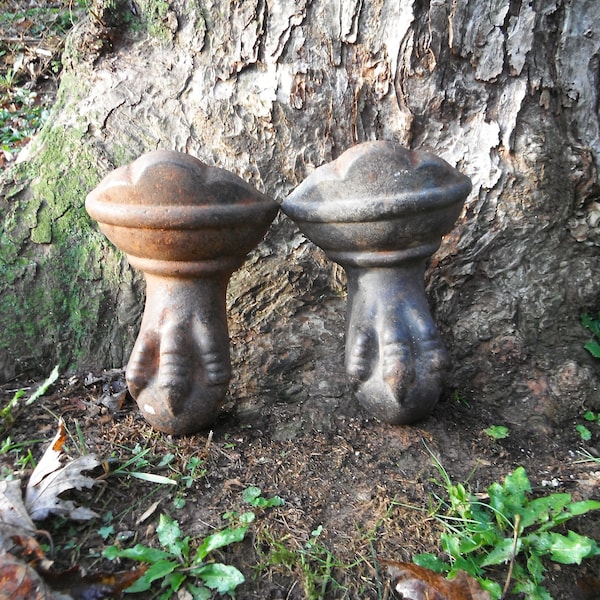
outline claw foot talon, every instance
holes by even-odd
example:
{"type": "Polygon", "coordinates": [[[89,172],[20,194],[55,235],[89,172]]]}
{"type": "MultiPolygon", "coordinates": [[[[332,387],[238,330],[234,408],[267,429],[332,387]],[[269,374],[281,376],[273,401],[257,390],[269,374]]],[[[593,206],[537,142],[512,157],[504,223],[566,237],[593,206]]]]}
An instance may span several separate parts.
{"type": "Polygon", "coordinates": [[[415,374],[415,370],[409,346],[403,341],[401,342],[391,342],[385,343],[382,353],[382,373],[383,379],[388,385],[394,394],[401,401],[405,389],[414,380],[415,374]]]}
{"type": "Polygon", "coordinates": [[[371,359],[373,344],[371,336],[367,333],[363,331],[359,331],[354,337],[353,341],[348,343],[346,366],[346,371],[349,377],[357,382],[367,380],[371,372],[371,359]]]}

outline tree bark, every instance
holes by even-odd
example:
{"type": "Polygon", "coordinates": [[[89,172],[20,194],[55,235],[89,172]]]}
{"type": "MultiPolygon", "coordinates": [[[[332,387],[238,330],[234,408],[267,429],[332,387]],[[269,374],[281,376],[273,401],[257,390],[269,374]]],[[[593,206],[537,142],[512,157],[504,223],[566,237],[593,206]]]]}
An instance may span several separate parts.
{"type": "MultiPolygon", "coordinates": [[[[600,6],[596,0],[494,0],[490,2],[425,0],[245,1],[206,0],[198,4],[146,0],[138,4],[120,3],[112,12],[101,4],[69,40],[59,99],[48,124],[32,145],[26,158],[4,177],[1,209],[4,225],[1,254],[0,371],[4,380],[28,372],[48,371],[55,362],[70,370],[124,365],[136,337],[143,306],[143,281],[98,231],[83,209],[84,198],[106,172],[158,147],[187,152],[210,164],[231,170],[280,202],[310,171],[360,141],[391,138],[408,147],[431,150],[472,178],[473,189],[454,231],[444,239],[427,272],[428,296],[453,364],[446,391],[505,410],[507,419],[561,419],[585,401],[600,409],[598,364],[581,347],[588,337],[580,325],[581,312],[599,309],[600,236],[597,170],[600,162],[599,112],[600,6]]],[[[266,238],[232,279],[228,294],[233,370],[231,396],[244,404],[316,398],[335,407],[351,401],[343,368],[345,285],[344,273],[303,237],[288,219],[279,215],[266,238]]]]}

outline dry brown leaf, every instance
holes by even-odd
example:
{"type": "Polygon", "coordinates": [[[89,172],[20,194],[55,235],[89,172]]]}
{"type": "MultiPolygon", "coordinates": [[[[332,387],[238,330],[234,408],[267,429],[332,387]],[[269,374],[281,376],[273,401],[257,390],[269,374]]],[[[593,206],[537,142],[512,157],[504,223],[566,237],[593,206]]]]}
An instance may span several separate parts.
{"type": "Polygon", "coordinates": [[[441,575],[430,570],[411,563],[387,561],[381,561],[388,567],[388,571],[392,579],[392,586],[401,596],[405,600],[491,600],[488,592],[482,590],[478,582],[461,571],[454,580],[448,580],[441,575]]]}
{"type": "Polygon", "coordinates": [[[0,553],[11,552],[20,545],[19,540],[32,537],[36,531],[36,527],[29,515],[25,506],[21,489],[21,482],[18,480],[5,481],[0,482],[0,553]]]}
{"type": "Polygon", "coordinates": [[[103,572],[84,575],[76,567],[68,571],[60,573],[43,573],[43,577],[54,593],[59,592],[65,593],[73,600],[94,600],[120,598],[122,592],[130,586],[146,572],[148,566],[141,566],[127,571],[122,571],[115,573],[107,573],[103,572]]]}
{"type": "Polygon", "coordinates": [[[52,595],[42,578],[34,568],[16,558],[9,553],[0,554],[0,600],[52,600],[52,595]]]}
{"type": "Polygon", "coordinates": [[[25,531],[35,531],[36,528],[24,504],[20,480],[0,481],[0,523],[10,525],[25,531]]]}
{"type": "Polygon", "coordinates": [[[59,424],[59,431],[33,472],[28,482],[24,499],[20,480],[0,481],[0,552],[12,551],[15,545],[15,538],[19,536],[27,537],[35,533],[37,529],[33,520],[41,520],[52,514],[58,514],[76,520],[83,520],[98,516],[92,510],[82,507],[76,507],[73,502],[60,499],[59,494],[73,488],[91,487],[94,483],[93,479],[82,475],[82,471],[93,469],[100,463],[94,455],[88,455],[66,462],[68,458],[62,450],[66,439],[66,431],[62,420],[59,424]]]}
{"type": "Polygon", "coordinates": [[[135,582],[146,570],[145,566],[115,573],[82,574],[77,566],[67,571],[56,573],[51,570],[52,562],[45,557],[39,543],[32,537],[22,537],[15,534],[12,552],[0,553],[0,600],[97,600],[121,597],[121,593],[135,582]]]}
{"type": "Polygon", "coordinates": [[[98,466],[100,462],[95,455],[85,455],[71,461],[63,451],[66,435],[64,423],[60,420],[58,432],[31,475],[23,498],[20,480],[0,481],[0,600],[81,600],[119,597],[121,592],[143,574],[143,569],[113,574],[100,573],[90,576],[81,575],[78,569],[64,573],[53,573],[50,569],[52,562],[47,560],[39,544],[32,535],[37,531],[33,520],[42,520],[53,513],[77,520],[84,520],[98,515],[89,509],[75,506],[73,502],[59,498],[61,493],[74,488],[92,487],[96,480],[81,474],[98,466]],[[64,590],[66,594],[51,589],[48,585],[64,590]]]}
{"type": "Polygon", "coordinates": [[[63,516],[75,520],[85,520],[98,516],[95,512],[85,507],[76,507],[72,501],[59,499],[60,494],[73,488],[77,489],[88,488],[94,486],[95,480],[82,474],[82,472],[92,470],[101,463],[94,454],[88,454],[66,462],[67,458],[62,449],[66,440],[66,430],[62,419],[59,423],[59,431],[39,462],[28,483],[25,495],[25,507],[32,520],[43,520],[51,514],[63,516]]]}

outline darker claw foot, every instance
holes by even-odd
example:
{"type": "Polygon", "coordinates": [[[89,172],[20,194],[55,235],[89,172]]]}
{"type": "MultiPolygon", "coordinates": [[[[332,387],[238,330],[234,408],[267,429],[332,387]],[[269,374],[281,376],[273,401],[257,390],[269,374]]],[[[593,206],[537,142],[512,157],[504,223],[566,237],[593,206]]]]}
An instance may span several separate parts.
{"type": "Polygon", "coordinates": [[[348,344],[346,364],[346,371],[351,380],[358,382],[367,380],[371,374],[372,368],[372,358],[374,343],[371,335],[363,330],[359,330],[354,337],[348,344]]]}
{"type": "Polygon", "coordinates": [[[405,273],[375,271],[371,272],[350,270],[350,290],[353,294],[348,317],[346,359],[347,372],[360,403],[373,414],[383,421],[395,424],[413,423],[427,415],[436,403],[441,392],[445,372],[449,364],[448,356],[433,322],[422,290],[412,282],[405,273]],[[384,274],[387,281],[381,281],[384,274]]]}
{"type": "Polygon", "coordinates": [[[382,375],[383,379],[388,385],[394,396],[400,403],[404,397],[407,388],[413,381],[415,377],[414,358],[411,352],[410,345],[404,341],[389,341],[384,343],[382,350],[382,375]]]}

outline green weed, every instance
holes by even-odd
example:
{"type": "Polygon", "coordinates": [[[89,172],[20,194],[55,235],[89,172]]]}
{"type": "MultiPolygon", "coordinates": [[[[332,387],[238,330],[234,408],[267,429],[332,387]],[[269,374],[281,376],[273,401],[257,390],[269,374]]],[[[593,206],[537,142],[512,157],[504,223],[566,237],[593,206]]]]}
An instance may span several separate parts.
{"type": "Polygon", "coordinates": [[[588,450],[583,449],[577,452],[582,458],[579,459],[573,462],[577,463],[594,463],[600,465],[600,457],[591,454],[588,450]]]}
{"type": "Polygon", "coordinates": [[[152,463],[146,457],[150,452],[152,448],[142,448],[139,443],[131,450],[132,456],[124,462],[115,467],[110,470],[111,475],[129,476],[148,482],[167,485],[177,485],[176,480],[159,474],[148,472],[148,469],[154,467],[152,463]]]}
{"type": "Polygon", "coordinates": [[[585,344],[584,347],[593,356],[600,359],[600,311],[597,317],[593,318],[587,314],[582,315],[582,323],[584,327],[591,331],[595,339],[585,344]]]}
{"type": "Polygon", "coordinates": [[[172,454],[165,456],[161,464],[169,464],[173,471],[174,477],[179,484],[178,492],[173,500],[173,504],[176,509],[180,509],[184,507],[186,503],[186,495],[196,481],[201,478],[206,476],[207,472],[204,458],[196,456],[189,457],[183,466],[183,469],[177,469],[172,463],[175,456],[172,454]]]}
{"type": "Polygon", "coordinates": [[[302,547],[290,547],[288,541],[294,539],[288,536],[278,539],[268,529],[260,533],[258,546],[260,549],[261,561],[257,567],[258,572],[271,568],[284,569],[298,574],[302,583],[304,597],[316,600],[321,600],[329,597],[333,591],[345,590],[344,586],[336,579],[336,570],[346,571],[356,564],[345,564],[334,555],[320,539],[324,527],[320,525],[311,532],[308,540],[302,547]]]}
{"type": "Polygon", "coordinates": [[[33,454],[29,446],[35,445],[44,441],[40,439],[30,440],[17,443],[9,436],[0,442],[0,455],[11,455],[11,467],[4,467],[0,475],[0,479],[14,479],[16,471],[24,471],[28,469],[35,469],[36,463],[33,454]]]}
{"type": "Polygon", "coordinates": [[[531,486],[524,468],[520,467],[506,476],[503,483],[493,483],[488,489],[488,499],[485,503],[470,493],[462,483],[454,484],[438,459],[431,454],[443,481],[436,481],[446,492],[445,498],[434,496],[437,503],[431,515],[445,527],[440,539],[442,548],[449,558],[448,563],[432,554],[416,555],[413,560],[417,564],[453,578],[461,569],[476,578],[494,600],[501,598],[512,585],[512,592],[524,594],[529,600],[551,600],[551,596],[543,585],[546,569],[545,560],[566,564],[580,564],[583,559],[600,555],[600,548],[596,541],[570,530],[566,534],[556,531],[572,518],[600,508],[600,502],[593,500],[574,502],[568,493],[557,493],[537,498],[531,498],[531,486]],[[502,566],[507,570],[504,587],[488,577],[490,570],[502,566]]]}
{"type": "MultiPolygon", "coordinates": [[[[575,426],[576,431],[578,432],[580,436],[583,441],[587,441],[591,440],[593,434],[591,430],[585,425],[580,423],[575,426]]],[[[600,426],[600,413],[595,413],[592,411],[588,411],[582,416],[590,425],[595,424],[596,426],[600,426]]]]}
{"type": "Polygon", "coordinates": [[[7,405],[0,409],[0,433],[5,433],[12,425],[23,406],[28,406],[34,403],[37,399],[45,394],[53,383],[58,379],[59,373],[57,364],[54,368],[48,378],[40,385],[36,389],[29,397],[22,401],[26,394],[24,389],[17,390],[7,404],[7,405]]]}
{"type": "Polygon", "coordinates": [[[470,404],[458,390],[455,390],[453,393],[452,399],[457,403],[467,408],[470,408],[470,404]]]}
{"type": "Polygon", "coordinates": [[[245,579],[241,572],[233,566],[206,560],[213,551],[244,539],[247,529],[247,525],[233,528],[227,527],[205,538],[193,553],[191,547],[191,538],[183,535],[177,521],[162,513],[156,532],[162,549],[153,548],[139,544],[131,548],[122,549],[115,545],[107,547],[102,554],[108,559],[126,558],[148,564],[147,570],[127,591],[131,593],[146,592],[152,589],[155,583],[160,585],[161,592],[160,599],[167,600],[184,588],[195,600],[208,600],[212,594],[211,590],[232,595],[235,590],[245,579]]]}
{"type": "Polygon", "coordinates": [[[509,431],[507,427],[500,425],[495,425],[488,428],[484,429],[484,433],[485,433],[490,437],[495,440],[505,439],[505,438],[509,437],[509,431]]]}
{"type": "Polygon", "coordinates": [[[5,74],[0,74],[0,89],[3,93],[8,94],[11,99],[12,97],[12,89],[15,84],[16,78],[14,70],[12,68],[8,68],[5,74]]]}
{"type": "Polygon", "coordinates": [[[193,484],[198,478],[203,477],[207,474],[207,470],[205,467],[205,461],[202,457],[191,456],[185,465],[184,472],[180,477],[180,481],[187,489],[191,488],[193,484]]]}
{"type": "MultiPolygon", "coordinates": [[[[104,549],[103,555],[110,560],[125,558],[148,564],[145,573],[126,591],[130,593],[146,592],[159,586],[160,592],[159,600],[167,600],[185,589],[194,600],[207,600],[212,597],[212,591],[233,596],[236,588],[245,581],[244,576],[236,567],[213,561],[209,555],[216,550],[243,540],[251,523],[255,520],[255,513],[250,511],[241,514],[236,511],[231,511],[222,515],[228,525],[203,539],[192,551],[193,541],[189,536],[184,536],[177,520],[161,513],[156,532],[161,549],[154,548],[140,544],[124,549],[115,544],[104,549]]],[[[261,509],[284,504],[280,497],[263,498],[259,488],[253,487],[246,489],[243,494],[244,501],[261,509]]],[[[105,539],[112,535],[111,525],[107,525],[98,532],[105,539]]]]}
{"type": "Polygon", "coordinates": [[[244,490],[242,497],[244,501],[254,507],[263,509],[267,508],[280,506],[284,504],[284,500],[278,496],[267,498],[262,497],[262,491],[259,487],[251,486],[244,490]]]}
{"type": "Polygon", "coordinates": [[[111,523],[114,519],[114,515],[112,511],[109,511],[103,515],[102,520],[104,524],[98,529],[98,533],[104,541],[107,541],[110,537],[114,535],[116,531],[114,525],[111,523]]]}

